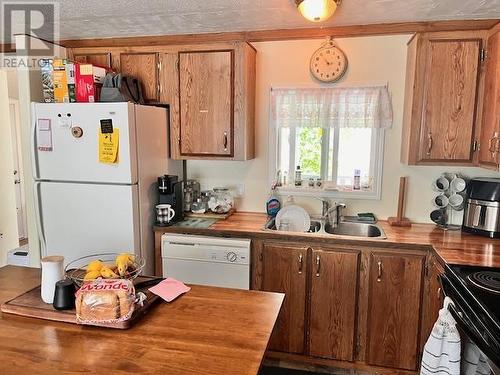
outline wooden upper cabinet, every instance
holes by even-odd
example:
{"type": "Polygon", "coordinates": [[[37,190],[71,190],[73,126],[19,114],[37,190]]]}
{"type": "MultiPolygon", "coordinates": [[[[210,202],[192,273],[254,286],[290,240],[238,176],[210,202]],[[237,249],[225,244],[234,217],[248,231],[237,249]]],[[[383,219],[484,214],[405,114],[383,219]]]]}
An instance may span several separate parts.
{"type": "Polygon", "coordinates": [[[373,252],[370,259],[369,276],[368,324],[367,335],[367,347],[366,360],[368,364],[410,370],[415,370],[418,362],[422,283],[424,262],[425,257],[418,255],[398,255],[391,253],[373,252]]]}
{"type": "Polygon", "coordinates": [[[234,148],[234,51],[230,51],[184,52],[179,53],[180,91],[180,155],[185,156],[234,156],[234,148]]]}
{"type": "Polygon", "coordinates": [[[305,327],[306,285],[306,277],[307,267],[306,263],[307,253],[307,249],[288,245],[284,245],[272,243],[264,243],[262,259],[262,290],[267,291],[285,293],[285,298],[269,343],[269,349],[279,351],[294,353],[304,353],[305,327]]]}
{"type": "Polygon", "coordinates": [[[144,100],[150,102],[158,102],[160,89],[158,75],[158,53],[120,53],[120,72],[125,75],[139,79],[142,85],[144,100]]]}
{"type": "Polygon", "coordinates": [[[481,39],[463,40],[451,40],[429,39],[428,46],[426,73],[424,88],[424,94],[423,115],[420,142],[420,160],[451,160],[467,162],[472,161],[472,147],[474,139],[475,116],[478,82],[478,70],[481,46],[481,39]]]}
{"type": "Polygon", "coordinates": [[[478,161],[481,166],[492,169],[499,170],[500,166],[500,25],[498,25],[490,31],[488,35],[486,48],[485,75],[485,85],[482,118],[480,141],[479,157],[478,161]]]}
{"type": "Polygon", "coordinates": [[[104,67],[109,67],[110,69],[112,65],[111,60],[111,53],[97,53],[79,54],[77,53],[73,55],[73,59],[77,62],[82,63],[88,63],[104,67]]]}
{"type": "Polygon", "coordinates": [[[311,291],[310,304],[309,347],[309,354],[313,356],[346,361],[352,361],[354,356],[354,347],[357,301],[357,294],[359,252],[337,250],[333,251],[313,250],[312,255],[311,291]]]}
{"type": "Polygon", "coordinates": [[[484,32],[473,31],[465,32],[428,33],[416,35],[409,44],[406,80],[403,139],[402,144],[402,161],[411,165],[419,164],[440,165],[452,164],[472,165],[474,161],[476,126],[480,102],[481,52],[483,48],[483,40],[484,32]]]}
{"type": "Polygon", "coordinates": [[[219,46],[213,45],[202,50],[197,46],[187,46],[174,55],[167,53],[160,56],[162,63],[161,73],[162,101],[171,105],[171,151],[173,159],[209,159],[246,160],[254,158],[255,65],[255,50],[248,43],[227,43],[219,46]]]}

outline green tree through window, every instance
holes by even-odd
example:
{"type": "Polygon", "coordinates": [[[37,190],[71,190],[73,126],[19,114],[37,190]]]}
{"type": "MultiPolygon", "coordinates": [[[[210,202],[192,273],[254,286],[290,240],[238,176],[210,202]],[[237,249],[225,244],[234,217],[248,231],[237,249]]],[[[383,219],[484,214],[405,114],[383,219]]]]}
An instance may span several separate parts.
{"type": "Polygon", "coordinates": [[[321,160],[323,128],[299,128],[297,131],[298,148],[297,157],[297,165],[300,165],[304,175],[311,176],[321,176],[321,160]]]}

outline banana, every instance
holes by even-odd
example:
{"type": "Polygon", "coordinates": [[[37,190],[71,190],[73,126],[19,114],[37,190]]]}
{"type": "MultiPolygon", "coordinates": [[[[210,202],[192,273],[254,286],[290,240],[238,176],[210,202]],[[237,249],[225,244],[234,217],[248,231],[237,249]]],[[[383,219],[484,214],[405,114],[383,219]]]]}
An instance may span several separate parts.
{"type": "Polygon", "coordinates": [[[104,278],[108,279],[115,278],[119,278],[119,275],[118,275],[109,268],[107,267],[102,267],[100,271],[100,275],[104,278]]]}
{"type": "Polygon", "coordinates": [[[87,267],[87,272],[94,271],[100,271],[103,266],[102,261],[100,260],[95,260],[91,262],[90,262],[87,267]]]}
{"type": "Polygon", "coordinates": [[[94,280],[99,277],[101,276],[101,272],[98,270],[92,270],[87,272],[84,278],[84,281],[89,281],[94,280]]]}
{"type": "Polygon", "coordinates": [[[127,270],[129,266],[133,265],[134,261],[134,256],[126,253],[123,253],[116,257],[116,258],[115,262],[120,276],[125,276],[127,270]]]}

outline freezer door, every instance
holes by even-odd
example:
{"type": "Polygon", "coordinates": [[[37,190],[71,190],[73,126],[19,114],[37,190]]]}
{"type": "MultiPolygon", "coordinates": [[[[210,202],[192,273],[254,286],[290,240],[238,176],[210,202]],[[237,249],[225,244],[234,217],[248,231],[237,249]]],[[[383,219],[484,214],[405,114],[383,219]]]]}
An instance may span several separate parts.
{"type": "Polygon", "coordinates": [[[65,257],[65,264],[82,256],[111,252],[133,252],[140,255],[140,240],[138,218],[138,194],[136,185],[107,185],[72,183],[46,182],[36,182],[35,187],[39,219],[39,227],[42,244],[42,256],[53,255],[61,255],[65,257]]]}
{"type": "Polygon", "coordinates": [[[137,182],[136,137],[134,105],[129,103],[36,103],[33,110],[34,116],[32,127],[32,155],[35,180],[70,181],[108,183],[121,183],[132,184],[137,182]],[[118,157],[115,163],[107,164],[99,161],[99,131],[101,127],[101,120],[112,120],[103,122],[104,126],[112,124],[113,129],[119,129],[118,146],[118,157]]]}

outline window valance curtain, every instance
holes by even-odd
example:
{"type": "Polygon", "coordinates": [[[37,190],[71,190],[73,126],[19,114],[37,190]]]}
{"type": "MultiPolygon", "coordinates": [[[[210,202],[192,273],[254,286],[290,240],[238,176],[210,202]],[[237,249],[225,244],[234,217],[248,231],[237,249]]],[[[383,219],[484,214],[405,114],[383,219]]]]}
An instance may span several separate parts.
{"type": "Polygon", "coordinates": [[[371,86],[369,87],[320,88],[272,88],[271,94],[272,118],[275,126],[287,128],[304,127],[339,128],[391,128],[393,119],[392,104],[387,86],[371,86]]]}

